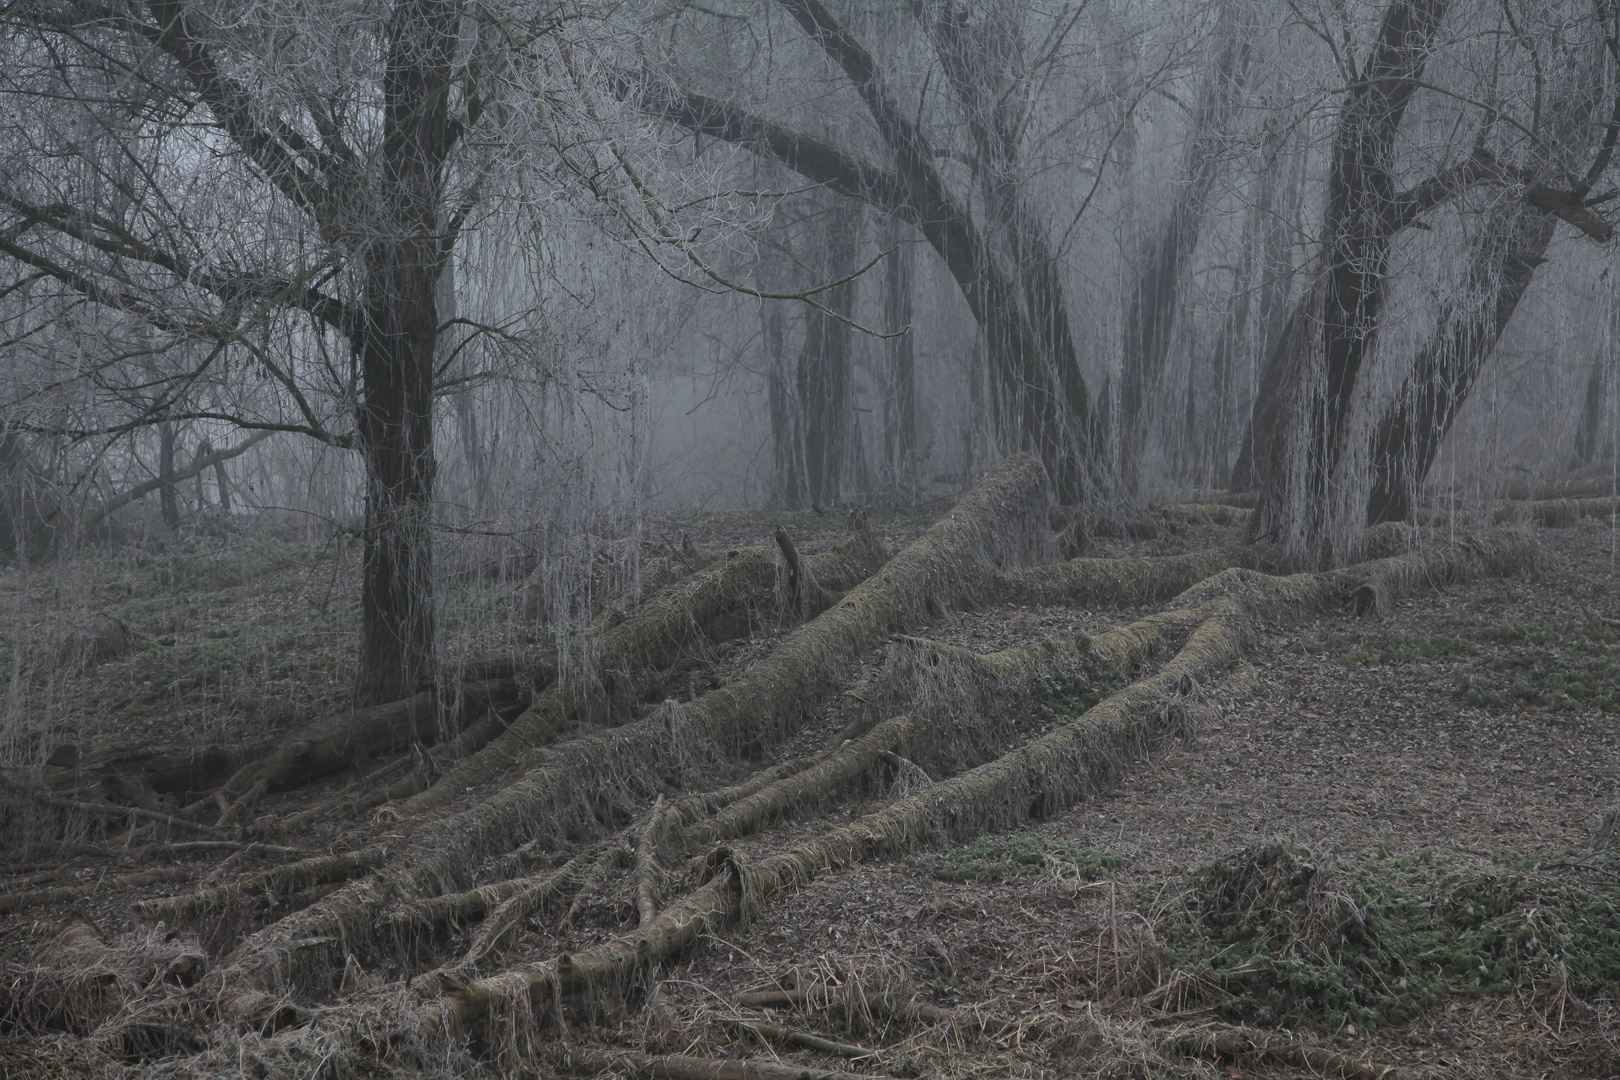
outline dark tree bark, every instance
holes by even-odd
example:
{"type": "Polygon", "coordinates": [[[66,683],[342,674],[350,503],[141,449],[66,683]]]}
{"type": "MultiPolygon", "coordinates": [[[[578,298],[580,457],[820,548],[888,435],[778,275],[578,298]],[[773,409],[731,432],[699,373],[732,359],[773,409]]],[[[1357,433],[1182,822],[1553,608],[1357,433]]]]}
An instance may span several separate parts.
{"type": "Polygon", "coordinates": [[[171,531],[179,528],[180,522],[175,471],[175,453],[176,443],[174,426],[171,422],[165,421],[158,425],[159,449],[159,492],[161,517],[164,523],[171,531]]]}
{"type": "MultiPolygon", "coordinates": [[[[807,497],[812,508],[836,507],[857,464],[858,445],[855,427],[852,329],[847,321],[856,301],[858,279],[833,288],[820,297],[821,307],[806,308],[806,334],[798,360],[796,379],[807,497]]],[[[834,281],[854,271],[860,238],[860,212],[850,213],[847,205],[830,209],[822,246],[821,272],[834,281]]]]}
{"type": "Polygon", "coordinates": [[[766,304],[761,313],[767,387],[767,401],[771,426],[772,478],[772,503],[781,508],[797,508],[804,505],[803,459],[798,420],[799,411],[786,353],[785,334],[785,314],[780,304],[766,304]]]}
{"type": "Polygon", "coordinates": [[[1607,353],[1599,350],[1594,356],[1583,397],[1582,407],[1573,444],[1570,465],[1571,470],[1591,465],[1597,456],[1607,393],[1607,353]]]}
{"type": "MultiPolygon", "coordinates": [[[[382,69],[320,101],[284,91],[253,51],[260,43],[218,26],[183,0],[152,0],[114,8],[74,1],[4,8],[7,31],[32,37],[42,55],[90,56],[82,79],[93,83],[110,55],[121,74],[109,110],[188,124],[212,123],[220,150],[230,148],[242,158],[242,174],[278,205],[268,218],[289,207],[307,224],[308,249],[293,260],[246,271],[214,262],[214,251],[164,247],[193,224],[161,219],[170,210],[159,192],[144,192],[158,227],[134,235],[92,207],[62,201],[31,205],[8,187],[6,205],[30,224],[28,234],[9,229],[0,238],[0,252],[97,305],[141,320],[177,341],[212,335],[228,346],[246,313],[267,302],[307,314],[321,333],[340,333],[349,346],[361,382],[353,434],[330,432],[286,373],[265,360],[267,373],[291,393],[303,422],[245,425],[301,432],[338,447],[360,450],[366,474],[361,646],[356,695],[364,703],[403,698],[436,674],[430,519],[435,466],[432,430],[437,326],[433,289],[478,188],[448,207],[444,176],[449,153],[482,112],[476,71],[452,68],[462,36],[463,0],[397,0],[373,9],[379,25],[354,22],[358,57],[376,56],[382,69]],[[216,305],[200,326],[171,319],[164,289],[182,290],[216,305]],[[50,255],[73,252],[75,244],[140,270],[138,275],[107,269],[107,259],[65,265],[50,255]],[[329,280],[354,282],[354,299],[324,293],[329,280]],[[376,112],[347,110],[345,94],[376,101],[376,112]],[[28,246],[45,235],[57,238],[55,250],[28,246]],[[341,277],[304,278],[326,265],[341,277]]],[[[84,100],[76,58],[42,69],[65,81],[68,100],[84,100]]],[[[159,420],[183,418],[170,401],[159,420]]]]}
{"type": "Polygon", "coordinates": [[[365,545],[362,562],[362,647],[356,699],[368,704],[405,698],[437,674],[431,525],[435,461],[432,422],[437,327],[436,288],[446,253],[440,250],[444,163],[450,148],[449,87],[461,16],[460,0],[399,0],[390,15],[383,85],[383,138],[372,224],[378,240],[367,246],[362,321],[356,335],[363,389],[357,426],[367,477],[365,545]]]}
{"type": "Polygon", "coordinates": [[[1377,330],[1384,299],[1388,254],[1401,217],[1393,173],[1394,142],[1448,5],[1448,0],[1393,0],[1385,10],[1374,47],[1342,105],[1332,151],[1323,228],[1323,251],[1312,283],[1270,361],[1266,376],[1281,410],[1271,432],[1272,449],[1252,526],[1255,537],[1281,545],[1292,557],[1305,561],[1332,561],[1332,478],[1341,457],[1352,392],[1377,330]]]}
{"type": "MultiPolygon", "coordinates": [[[[1478,237],[1471,247],[1467,283],[1442,312],[1436,332],[1415,357],[1412,368],[1376,428],[1372,441],[1373,484],[1366,505],[1366,524],[1409,518],[1418,492],[1451,427],[1547,253],[1562,214],[1539,206],[1531,196],[1542,177],[1561,178],[1588,172],[1587,187],[1600,176],[1608,155],[1600,149],[1597,161],[1589,161],[1595,140],[1592,119],[1601,97],[1607,60],[1594,44],[1586,54],[1569,57],[1564,75],[1569,81],[1552,95],[1546,111],[1552,133],[1535,147],[1524,182],[1526,198],[1498,206],[1485,215],[1478,237]]],[[[1602,369],[1595,364],[1587,404],[1601,404],[1602,369]]],[[[1595,436],[1597,417],[1586,430],[1595,436]]]]}
{"type": "Polygon", "coordinates": [[[1486,296],[1475,310],[1443,314],[1439,331],[1415,357],[1413,369],[1378,425],[1373,438],[1373,486],[1367,501],[1366,524],[1403,520],[1411,516],[1415,497],[1456,417],[1544,257],[1557,225],[1554,216],[1531,208],[1512,207],[1496,214],[1472,252],[1471,289],[1486,296]]]}
{"type": "MultiPolygon", "coordinates": [[[[1279,201],[1274,197],[1271,168],[1264,173],[1256,212],[1266,223],[1261,258],[1261,281],[1255,317],[1260,358],[1265,361],[1273,357],[1288,325],[1293,288],[1294,262],[1291,253],[1303,200],[1305,154],[1295,154],[1279,201]]],[[[1249,405],[1249,414],[1228,485],[1237,491],[1250,491],[1259,486],[1261,472],[1256,464],[1270,461],[1270,434],[1275,430],[1280,370],[1262,363],[1262,382],[1249,405]]]]}

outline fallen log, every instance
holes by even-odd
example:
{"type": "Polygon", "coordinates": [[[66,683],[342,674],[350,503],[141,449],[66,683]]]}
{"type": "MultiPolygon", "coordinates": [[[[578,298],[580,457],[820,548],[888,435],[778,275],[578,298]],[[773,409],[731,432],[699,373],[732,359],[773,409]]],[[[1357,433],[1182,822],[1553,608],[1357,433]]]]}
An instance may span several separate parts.
{"type": "Polygon", "coordinates": [[[416,743],[430,745],[440,741],[441,732],[460,730],[478,719],[500,699],[516,695],[516,686],[508,680],[462,684],[447,703],[433,690],[403,700],[355,710],[349,714],[327,718],[278,739],[274,751],[242,766],[219,789],[232,801],[241,799],[258,783],[271,793],[289,790],[343,770],[363,758],[416,743]]]}
{"type": "Polygon", "coordinates": [[[1436,588],[1484,576],[1501,576],[1533,569],[1540,550],[1533,536],[1520,530],[1505,530],[1464,539],[1453,545],[1431,546],[1364,564],[1341,572],[1342,579],[1349,583],[1353,606],[1358,615],[1388,613],[1395,600],[1424,588],[1436,588]]]}
{"type": "Polygon", "coordinates": [[[996,600],[1000,602],[1038,606],[1116,607],[1168,600],[1218,571],[1245,563],[1245,552],[1237,547],[1171,556],[1134,558],[1078,558],[1060,563],[1023,569],[1002,575],[996,600]]]}
{"type": "Polygon", "coordinates": [[[1615,478],[1611,477],[1554,479],[1511,484],[1503,491],[1502,498],[1511,501],[1546,501],[1609,497],[1620,495],[1615,478]]]}
{"type": "Polygon", "coordinates": [[[131,825],[138,821],[151,823],[166,828],[199,833],[211,836],[223,836],[216,828],[178,817],[137,807],[93,803],[56,797],[34,789],[22,787],[0,776],[0,785],[42,806],[98,817],[127,819],[131,825]]]}
{"type": "Polygon", "coordinates": [[[0,914],[7,914],[31,907],[52,904],[81,902],[91,894],[126,888],[137,888],[156,884],[189,881],[194,875],[191,869],[183,867],[161,867],[110,878],[98,878],[94,881],[57,887],[23,890],[0,895],[0,914]]]}

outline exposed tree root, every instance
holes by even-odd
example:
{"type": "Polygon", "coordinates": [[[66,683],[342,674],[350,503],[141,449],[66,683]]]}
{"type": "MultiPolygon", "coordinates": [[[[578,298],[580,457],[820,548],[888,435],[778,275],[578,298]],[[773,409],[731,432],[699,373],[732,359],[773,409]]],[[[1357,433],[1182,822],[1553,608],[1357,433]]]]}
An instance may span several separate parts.
{"type": "Polygon", "coordinates": [[[183,867],[160,867],[111,878],[73,885],[48,888],[23,890],[0,895],[0,914],[5,914],[40,905],[75,902],[93,891],[140,887],[156,884],[188,881],[195,875],[191,869],[183,867]]]}
{"type": "Polygon", "coordinates": [[[677,1055],[654,1056],[628,1051],[609,1051],[572,1047],[560,1051],[552,1057],[557,1067],[568,1072],[584,1074],[612,1073],[648,1080],[885,1080],[874,1074],[855,1074],[839,1071],[821,1070],[777,1062],[702,1058],[677,1055]]]}
{"type": "Polygon", "coordinates": [[[430,691],[399,701],[356,710],[349,714],[327,718],[282,738],[274,751],[241,767],[221,788],[229,798],[239,799],[260,782],[266,792],[285,791],[346,769],[358,759],[417,743],[430,745],[440,740],[441,732],[457,731],[479,719],[494,703],[494,699],[516,692],[509,682],[479,682],[462,685],[452,702],[442,707],[438,693],[430,691]]]}
{"type": "Polygon", "coordinates": [[[21,787],[0,776],[0,784],[9,790],[42,806],[104,818],[123,818],[131,823],[146,822],[166,828],[199,833],[216,837],[225,835],[218,829],[182,818],[137,807],[91,803],[55,797],[42,792],[21,787]]]}
{"type": "Polygon", "coordinates": [[[190,894],[138,903],[134,906],[137,918],[147,922],[163,921],[170,925],[192,925],[205,922],[214,923],[215,937],[225,936],[222,931],[236,929],[224,915],[231,910],[263,899],[282,900],[295,895],[298,890],[345,880],[372,869],[382,861],[383,854],[373,848],[354,853],[323,856],[260,872],[230,883],[190,894]]]}
{"type": "Polygon", "coordinates": [[[1497,509],[1495,518],[1498,523],[1508,523],[1527,519],[1536,524],[1550,528],[1566,527],[1581,519],[1598,518],[1613,518],[1620,510],[1620,498],[1612,496],[1546,499],[1525,503],[1507,503],[1497,509]]]}
{"type": "Polygon", "coordinates": [[[825,697],[855,660],[896,630],[950,604],[974,601],[992,590],[997,573],[1041,556],[1050,544],[1043,470],[1033,458],[1021,454],[1001,464],[923,536],[823,615],[794,631],[743,677],[683,707],[668,705],[648,719],[547,748],[533,759],[540,766],[466,811],[425,822],[407,839],[365,855],[384,863],[377,875],[355,882],[251,936],[210,976],[231,989],[220,997],[225,1015],[245,1018],[278,1014],[286,985],[329,986],[328,974],[357,943],[375,939],[377,914],[391,904],[441,893],[480,862],[530,839],[612,819],[635,801],[643,806],[667,784],[682,785],[687,771],[717,750],[773,744],[825,697]]]}
{"type": "Polygon", "coordinates": [[[1394,1066],[1363,1061],[1298,1039],[1246,1028],[1206,1028],[1179,1032],[1161,1042],[1167,1051],[1187,1056],[1215,1059],[1235,1059],[1258,1058],[1294,1068],[1308,1070],[1312,1075],[1340,1080],[1409,1080],[1410,1074],[1394,1066]]]}
{"type": "Polygon", "coordinates": [[[1115,606],[1141,604],[1166,600],[1224,568],[1244,564],[1244,550],[1233,548],[1171,556],[1139,558],[1078,558],[1062,563],[1019,570],[1002,576],[998,598],[1002,602],[1044,606],[1115,606]]]}
{"type": "Polygon", "coordinates": [[[84,758],[75,744],[58,745],[46,763],[44,774],[46,786],[54,793],[86,792],[92,788],[129,783],[163,794],[175,795],[184,800],[195,794],[211,790],[245,764],[271,751],[274,743],[267,741],[258,743],[213,745],[201,747],[154,748],[138,746],[114,746],[90,758],[84,758]]]}
{"type": "MultiPolygon", "coordinates": [[[[778,564],[776,552],[760,546],[731,552],[716,566],[692,575],[645,604],[638,614],[602,631],[588,647],[604,693],[587,693],[588,686],[553,679],[503,732],[455,768],[451,783],[428,790],[408,801],[403,809],[409,814],[423,814],[452,800],[467,787],[479,785],[554,740],[585,699],[639,698],[655,673],[692,648],[731,640],[748,632],[777,591],[778,564]]],[[[783,551],[792,551],[797,570],[789,570],[793,589],[804,593],[786,605],[795,620],[814,616],[835,599],[820,582],[847,589],[868,576],[887,560],[887,551],[867,527],[831,549],[800,561],[790,539],[783,551]]]]}

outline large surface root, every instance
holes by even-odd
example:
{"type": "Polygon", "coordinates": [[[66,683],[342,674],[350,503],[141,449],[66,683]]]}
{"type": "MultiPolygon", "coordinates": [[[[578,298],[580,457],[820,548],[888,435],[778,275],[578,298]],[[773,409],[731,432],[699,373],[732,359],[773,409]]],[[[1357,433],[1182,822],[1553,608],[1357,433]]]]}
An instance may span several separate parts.
{"type": "MultiPolygon", "coordinates": [[[[219,984],[224,1015],[253,1020],[282,1014],[281,1001],[288,988],[323,989],[348,953],[401,947],[379,939],[378,915],[393,904],[462,889],[471,868],[530,839],[593,829],[644,808],[660,790],[688,786],[697,768],[721,753],[749,746],[768,747],[792,729],[834,688],[854,661],[890,634],[951,605],[975,602],[992,591],[998,574],[1043,557],[1049,549],[1045,478],[1038,461],[1022,454],[1000,465],[923,536],[826,612],[793,632],[742,677],[682,707],[671,702],[648,719],[545,748],[525,759],[530,770],[520,779],[464,811],[426,820],[406,837],[355,856],[382,860],[377,873],[341,888],[244,940],[210,978],[219,984]]],[[[300,873],[296,865],[279,869],[285,876],[300,873]]]]}
{"type": "Polygon", "coordinates": [[[584,701],[637,700],[656,678],[656,673],[686,652],[741,637],[774,609],[778,619],[797,621],[817,615],[832,598],[830,591],[845,591],[866,578],[887,560],[888,552],[861,519],[852,519],[853,535],[828,551],[807,557],[799,568],[779,567],[777,551],[762,546],[729,552],[718,565],[687,577],[648,602],[636,615],[604,630],[586,645],[597,683],[552,679],[507,729],[454,769],[450,783],[427,790],[405,803],[405,812],[420,815],[450,801],[466,788],[483,783],[555,739],[584,701]],[[783,595],[782,583],[789,579],[806,594],[803,599],[783,595]]]}

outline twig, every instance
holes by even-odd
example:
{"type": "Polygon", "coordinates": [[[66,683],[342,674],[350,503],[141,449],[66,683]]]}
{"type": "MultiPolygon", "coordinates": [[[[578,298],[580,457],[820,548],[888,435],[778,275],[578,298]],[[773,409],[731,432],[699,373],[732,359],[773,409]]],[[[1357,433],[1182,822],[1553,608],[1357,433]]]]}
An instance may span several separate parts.
{"type": "Polygon", "coordinates": [[[838,1042],[808,1033],[764,1022],[739,1020],[725,1021],[750,1032],[763,1041],[773,1040],[846,1058],[864,1058],[877,1056],[877,1052],[857,1045],[838,1042]]]}

